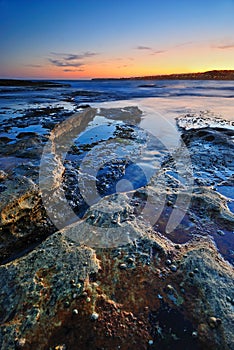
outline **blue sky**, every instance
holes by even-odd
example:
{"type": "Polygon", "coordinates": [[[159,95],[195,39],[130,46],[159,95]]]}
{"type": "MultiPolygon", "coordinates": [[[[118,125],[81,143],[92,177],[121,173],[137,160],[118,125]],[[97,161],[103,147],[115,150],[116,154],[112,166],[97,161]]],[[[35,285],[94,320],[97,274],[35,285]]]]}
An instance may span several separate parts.
{"type": "Polygon", "coordinates": [[[22,0],[0,0],[0,42],[1,46],[0,69],[0,77],[77,78],[82,77],[87,78],[95,76],[128,76],[193,71],[202,71],[208,69],[234,69],[234,23],[233,19],[234,9],[234,0],[212,1],[192,1],[114,0],[56,0],[42,0],[38,1],[22,0]]]}

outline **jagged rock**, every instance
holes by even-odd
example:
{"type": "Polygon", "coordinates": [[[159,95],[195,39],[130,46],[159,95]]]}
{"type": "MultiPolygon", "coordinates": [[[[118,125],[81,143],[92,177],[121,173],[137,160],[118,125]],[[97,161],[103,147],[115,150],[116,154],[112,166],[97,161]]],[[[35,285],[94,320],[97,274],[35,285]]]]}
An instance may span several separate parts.
{"type": "Polygon", "coordinates": [[[5,189],[1,191],[0,214],[0,227],[16,222],[21,218],[28,215],[30,211],[33,211],[38,206],[40,199],[38,195],[38,189],[36,185],[29,179],[25,177],[16,177],[13,176],[6,178],[4,182],[2,180],[1,184],[5,189]]]}
{"type": "Polygon", "coordinates": [[[51,332],[62,325],[62,318],[70,312],[66,307],[64,303],[74,304],[73,298],[74,290],[78,296],[82,294],[84,287],[84,281],[89,279],[89,275],[96,273],[100,267],[94,251],[87,247],[78,247],[66,238],[60,234],[54,234],[49,238],[35,250],[24,257],[8,264],[0,267],[0,321],[1,325],[0,330],[0,345],[1,349],[15,349],[17,339],[25,339],[22,349],[44,349],[51,332]],[[70,279],[74,279],[75,288],[70,283],[70,279]]]}
{"type": "Polygon", "coordinates": [[[228,350],[234,347],[233,329],[234,319],[234,314],[233,307],[225,299],[230,293],[233,283],[233,268],[221,258],[212,242],[204,241],[203,245],[199,247],[195,246],[192,250],[188,252],[186,257],[182,258],[180,268],[181,272],[184,276],[183,280],[186,291],[187,305],[187,311],[198,325],[198,334],[204,345],[212,349],[223,349],[228,350]],[[196,271],[191,279],[190,273],[196,271]]]}
{"type": "Polygon", "coordinates": [[[117,108],[100,108],[99,113],[98,111],[99,114],[104,116],[109,119],[118,120],[130,121],[135,124],[140,122],[142,115],[142,111],[136,106],[129,106],[131,107],[117,108]]]}
{"type": "Polygon", "coordinates": [[[1,181],[0,186],[1,190],[0,213],[0,260],[1,262],[8,258],[12,255],[20,253],[22,251],[30,249],[30,245],[38,242],[53,232],[54,230],[53,224],[48,220],[40,198],[38,186],[34,184],[31,180],[23,176],[17,176],[11,174],[1,181]]]}

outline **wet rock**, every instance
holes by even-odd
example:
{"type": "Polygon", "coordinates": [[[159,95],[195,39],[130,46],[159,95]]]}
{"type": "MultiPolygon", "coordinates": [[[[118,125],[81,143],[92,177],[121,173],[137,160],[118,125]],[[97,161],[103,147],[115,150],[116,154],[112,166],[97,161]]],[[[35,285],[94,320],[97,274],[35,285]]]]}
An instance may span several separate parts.
{"type": "Polygon", "coordinates": [[[166,265],[170,266],[172,263],[173,262],[169,259],[167,259],[165,263],[166,263],[166,265]]]}
{"type": "Polygon", "coordinates": [[[94,312],[93,314],[92,312],[91,319],[95,321],[98,320],[99,316],[98,313],[94,312]]]}
{"type": "Polygon", "coordinates": [[[209,317],[208,322],[210,327],[212,328],[216,328],[221,325],[222,322],[220,318],[213,317],[209,317]]]}
{"type": "Polygon", "coordinates": [[[14,222],[15,223],[24,216],[28,215],[28,212],[34,210],[38,207],[40,200],[38,193],[38,189],[36,185],[30,180],[25,177],[16,177],[12,176],[7,178],[5,176],[5,181],[1,183],[7,188],[1,193],[0,212],[1,212],[0,219],[0,226],[8,225],[14,222]]]}
{"type": "Polygon", "coordinates": [[[2,181],[6,179],[8,175],[7,174],[7,173],[2,170],[0,170],[0,181],[2,181]]]}
{"type": "MultiPolygon", "coordinates": [[[[0,288],[1,292],[0,299],[1,318],[0,337],[0,347],[3,349],[9,349],[14,348],[14,340],[20,332],[20,339],[27,339],[27,349],[32,348],[43,349],[45,342],[44,333],[48,337],[61,322],[61,316],[65,313],[71,313],[69,309],[72,304],[72,290],[69,282],[74,274],[74,267],[77,276],[88,279],[90,273],[98,272],[99,264],[94,252],[92,249],[83,247],[69,246],[69,242],[65,237],[55,234],[50,237],[40,246],[25,257],[1,267],[0,268],[0,288]],[[83,262],[89,260],[89,267],[83,270],[83,262]],[[64,302],[67,308],[64,309],[64,302]],[[49,245],[53,241],[53,246],[49,245]]],[[[80,291],[76,293],[82,293],[82,289],[80,291]]]]}
{"type": "Polygon", "coordinates": [[[1,242],[0,247],[0,251],[1,255],[0,260],[2,262],[25,254],[43,239],[44,239],[55,230],[54,226],[48,219],[44,209],[42,203],[39,193],[38,186],[34,184],[31,180],[23,176],[15,176],[11,173],[8,177],[1,181],[0,188],[1,195],[0,208],[0,238],[1,242]]]}
{"type": "Polygon", "coordinates": [[[218,253],[215,247],[211,241],[205,240],[203,244],[201,244],[200,248],[195,246],[191,251],[187,253],[187,257],[182,259],[181,270],[185,277],[185,283],[184,287],[186,291],[186,297],[189,298],[189,302],[190,306],[193,311],[191,315],[197,322],[203,321],[204,325],[200,331],[198,330],[198,335],[204,343],[208,344],[212,349],[219,348],[231,349],[234,345],[233,336],[231,329],[234,321],[234,315],[228,304],[223,302],[223,296],[229,294],[233,278],[233,271],[231,266],[223,260],[223,259],[218,253]],[[194,273],[192,280],[189,276],[191,270],[195,271],[196,267],[199,271],[199,273],[194,273]],[[207,328],[204,322],[208,322],[207,328]],[[217,315],[220,317],[212,316],[209,315],[217,315]],[[198,294],[200,298],[196,298],[198,294]]]}
{"type": "Polygon", "coordinates": [[[176,272],[177,270],[177,266],[173,264],[173,265],[170,266],[170,270],[173,272],[176,272]]]}
{"type": "Polygon", "coordinates": [[[104,116],[109,119],[117,120],[121,120],[128,121],[132,122],[133,124],[141,122],[140,121],[142,116],[142,112],[138,107],[134,106],[129,106],[131,107],[125,107],[120,109],[118,108],[111,108],[107,109],[101,108],[99,112],[100,115],[104,116]]]}
{"type": "Polygon", "coordinates": [[[119,268],[123,270],[127,269],[127,265],[123,263],[122,262],[119,266],[119,268]]]}

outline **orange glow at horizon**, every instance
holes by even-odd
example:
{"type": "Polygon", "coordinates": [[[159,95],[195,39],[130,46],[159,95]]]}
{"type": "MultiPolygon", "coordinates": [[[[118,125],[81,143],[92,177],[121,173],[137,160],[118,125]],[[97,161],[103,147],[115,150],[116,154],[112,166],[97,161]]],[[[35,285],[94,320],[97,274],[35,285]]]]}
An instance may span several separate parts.
{"type": "Polygon", "coordinates": [[[103,78],[138,77],[165,74],[193,73],[219,69],[234,69],[233,60],[233,50],[229,50],[225,51],[212,49],[211,47],[202,45],[198,46],[195,45],[191,47],[185,47],[173,49],[157,54],[153,55],[146,52],[137,52],[132,56],[130,51],[121,55],[121,52],[117,58],[96,57],[77,69],[73,68],[59,67],[45,61],[40,67],[31,65],[27,67],[23,65],[14,69],[9,69],[10,75],[20,78],[24,77],[31,79],[66,79],[71,80],[80,79],[103,78]]]}

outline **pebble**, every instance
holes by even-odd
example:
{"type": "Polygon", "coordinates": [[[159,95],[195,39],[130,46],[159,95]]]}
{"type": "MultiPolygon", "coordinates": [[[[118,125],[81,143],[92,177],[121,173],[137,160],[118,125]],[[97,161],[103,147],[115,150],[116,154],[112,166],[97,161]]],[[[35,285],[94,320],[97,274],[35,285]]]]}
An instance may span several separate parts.
{"type": "Polygon", "coordinates": [[[197,269],[196,267],[194,270],[194,273],[198,273],[199,271],[198,267],[197,269]]]}
{"type": "Polygon", "coordinates": [[[173,293],[174,291],[174,289],[172,285],[168,284],[166,288],[168,293],[173,293]]]}
{"type": "Polygon", "coordinates": [[[69,308],[70,304],[67,300],[64,304],[65,308],[69,308]]]}
{"type": "Polygon", "coordinates": [[[88,296],[86,299],[86,302],[90,302],[91,300],[90,296],[89,298],[88,296]]]}
{"type": "Polygon", "coordinates": [[[176,265],[171,265],[170,267],[171,271],[176,272],[177,270],[177,269],[176,265]]]}
{"type": "Polygon", "coordinates": [[[229,296],[226,297],[227,302],[232,303],[230,304],[234,305],[234,297],[233,299],[229,296]]]}
{"type": "Polygon", "coordinates": [[[7,176],[7,174],[2,170],[0,170],[0,180],[2,180],[6,178],[7,176]]]}
{"type": "Polygon", "coordinates": [[[126,269],[127,267],[128,266],[124,263],[121,263],[119,266],[120,269],[126,269]]]}
{"type": "Polygon", "coordinates": [[[197,331],[193,331],[192,333],[192,337],[195,338],[199,335],[198,334],[197,331]]]}
{"type": "Polygon", "coordinates": [[[219,236],[224,236],[226,234],[221,230],[217,230],[217,234],[221,235],[219,236]]]}
{"type": "Polygon", "coordinates": [[[93,320],[97,320],[99,318],[99,314],[95,312],[93,314],[92,312],[91,319],[93,320]]]}
{"type": "Polygon", "coordinates": [[[153,345],[154,341],[153,343],[153,340],[149,340],[148,343],[149,345],[153,345]]]}
{"type": "Polygon", "coordinates": [[[208,322],[209,326],[212,328],[217,328],[222,322],[220,318],[213,317],[209,317],[208,322]]]}
{"type": "Polygon", "coordinates": [[[189,276],[192,277],[194,277],[194,272],[189,272],[189,276]]]}
{"type": "Polygon", "coordinates": [[[168,258],[165,262],[165,264],[169,266],[170,265],[172,264],[172,261],[169,259],[168,258]]]}
{"type": "Polygon", "coordinates": [[[24,338],[19,338],[21,339],[16,339],[15,342],[16,349],[23,349],[26,343],[26,339],[24,338]]]}
{"type": "Polygon", "coordinates": [[[74,315],[78,315],[78,310],[77,309],[73,309],[72,314],[74,315]]]}

